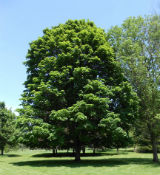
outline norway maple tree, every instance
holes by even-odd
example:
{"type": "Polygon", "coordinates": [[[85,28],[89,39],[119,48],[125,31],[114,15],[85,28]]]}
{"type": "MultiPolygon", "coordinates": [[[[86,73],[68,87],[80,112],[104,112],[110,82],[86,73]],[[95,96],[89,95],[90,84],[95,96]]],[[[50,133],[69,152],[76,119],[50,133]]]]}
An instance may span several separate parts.
{"type": "MultiPolygon", "coordinates": [[[[28,51],[27,57],[25,64],[28,76],[25,82],[25,89],[22,98],[23,109],[21,111],[21,118],[23,121],[27,121],[29,127],[33,129],[37,127],[34,121],[39,121],[44,124],[39,124],[39,132],[44,132],[43,125],[49,126],[48,131],[49,131],[48,138],[53,142],[55,146],[74,148],[75,152],[75,160],[80,160],[80,152],[82,148],[86,146],[90,147],[94,144],[96,137],[99,144],[96,146],[105,145],[111,145],[115,139],[119,135],[127,138],[127,132],[137,113],[138,100],[129,83],[126,81],[118,64],[114,57],[114,54],[106,39],[106,35],[103,29],[97,28],[93,22],[82,20],[68,20],[65,24],[61,24],[50,29],[45,29],[43,32],[43,36],[32,42],[28,51]],[[27,115],[28,109],[32,111],[32,115],[27,115]]],[[[27,134],[30,132],[24,132],[27,134]]]]}

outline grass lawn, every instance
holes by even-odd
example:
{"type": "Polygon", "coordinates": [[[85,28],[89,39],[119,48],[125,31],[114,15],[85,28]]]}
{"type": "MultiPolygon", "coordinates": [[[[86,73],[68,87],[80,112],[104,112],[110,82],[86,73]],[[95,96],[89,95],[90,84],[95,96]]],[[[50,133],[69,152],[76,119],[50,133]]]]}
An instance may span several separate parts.
{"type": "Polygon", "coordinates": [[[51,157],[49,151],[41,150],[26,150],[22,151],[10,152],[0,157],[0,175],[160,175],[160,164],[156,164],[152,163],[152,154],[148,154],[136,153],[129,151],[121,150],[118,156],[115,151],[113,150],[111,151],[102,153],[97,155],[93,157],[89,156],[82,157],[80,162],[74,162],[74,157],[51,157]]]}

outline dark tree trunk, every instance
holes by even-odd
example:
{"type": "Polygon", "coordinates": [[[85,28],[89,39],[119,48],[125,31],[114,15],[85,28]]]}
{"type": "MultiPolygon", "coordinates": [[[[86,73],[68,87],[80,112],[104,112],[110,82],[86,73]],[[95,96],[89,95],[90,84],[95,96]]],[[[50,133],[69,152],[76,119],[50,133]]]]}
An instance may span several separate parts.
{"type": "Polygon", "coordinates": [[[153,130],[154,129],[153,126],[152,127],[149,123],[148,126],[148,128],[150,133],[150,137],[152,146],[153,158],[153,162],[159,162],[158,158],[157,147],[157,142],[156,137],[153,130]]]}
{"type": "Polygon", "coordinates": [[[93,153],[95,156],[96,151],[95,147],[94,149],[93,147],[93,153]]]}
{"type": "Polygon", "coordinates": [[[2,147],[1,150],[1,155],[4,155],[4,147],[2,147]]]}
{"type": "Polygon", "coordinates": [[[81,148],[79,138],[76,138],[75,145],[75,161],[80,161],[80,154],[81,148]]]}
{"type": "Polygon", "coordinates": [[[85,147],[83,147],[82,150],[83,154],[85,154],[85,147]]]}
{"type": "Polygon", "coordinates": [[[75,161],[80,161],[80,147],[78,145],[75,150],[75,161]]]}
{"type": "Polygon", "coordinates": [[[56,154],[56,149],[54,148],[53,147],[52,152],[53,156],[57,155],[56,154]]]}
{"type": "Polygon", "coordinates": [[[158,162],[159,161],[158,158],[157,147],[157,143],[155,138],[153,138],[155,137],[151,138],[152,142],[152,146],[153,156],[153,162],[158,162]]]}
{"type": "Polygon", "coordinates": [[[58,151],[57,147],[55,150],[55,154],[57,155],[58,151]]]}

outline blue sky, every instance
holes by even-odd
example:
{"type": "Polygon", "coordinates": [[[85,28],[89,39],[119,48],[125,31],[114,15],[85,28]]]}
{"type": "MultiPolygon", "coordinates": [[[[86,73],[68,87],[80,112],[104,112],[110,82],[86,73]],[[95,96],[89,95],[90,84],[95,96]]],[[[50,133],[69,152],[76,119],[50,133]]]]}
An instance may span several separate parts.
{"type": "Polygon", "coordinates": [[[111,26],[116,25],[120,25],[127,17],[132,16],[136,16],[143,15],[152,14],[156,12],[158,13],[160,9],[159,0],[0,0],[0,101],[4,101],[8,107],[12,107],[13,110],[17,108],[20,103],[19,99],[24,89],[23,83],[26,79],[26,69],[22,62],[24,62],[27,51],[29,47],[29,43],[37,38],[42,35],[42,31],[44,28],[54,26],[64,22],[69,19],[88,19],[95,22],[96,26],[103,28],[107,31],[111,26]]]}

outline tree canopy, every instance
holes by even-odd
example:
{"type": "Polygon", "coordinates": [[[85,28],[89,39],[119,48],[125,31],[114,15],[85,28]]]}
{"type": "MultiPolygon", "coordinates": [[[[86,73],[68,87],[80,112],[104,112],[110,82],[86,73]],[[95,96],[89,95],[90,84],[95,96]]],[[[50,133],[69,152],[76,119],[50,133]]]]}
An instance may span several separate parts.
{"type": "MultiPolygon", "coordinates": [[[[133,91],[131,86],[124,77],[121,69],[118,63],[115,59],[114,53],[112,49],[108,44],[104,30],[97,28],[93,22],[82,20],[68,20],[65,24],[61,24],[50,29],[46,28],[43,32],[43,36],[32,42],[28,51],[26,62],[24,63],[27,69],[27,79],[25,82],[25,89],[22,95],[22,102],[23,108],[21,111],[21,121],[27,121],[27,126],[32,128],[33,130],[37,127],[34,121],[40,121],[44,124],[39,126],[39,131],[43,132],[44,131],[42,126],[45,124],[50,126],[48,138],[56,145],[62,148],[66,147],[75,149],[75,160],[80,160],[80,151],[83,146],[112,146],[114,141],[120,142],[117,138],[118,134],[122,138],[128,137],[128,132],[137,115],[138,103],[138,99],[136,93],[133,91]],[[95,143],[95,139],[97,139],[98,143],[95,143]],[[27,114],[28,110],[32,112],[27,114]]],[[[34,133],[28,131],[24,134],[34,133]]]]}
{"type": "Polygon", "coordinates": [[[10,110],[7,109],[4,102],[0,102],[0,145],[1,153],[3,156],[5,146],[8,144],[9,145],[14,145],[15,141],[16,125],[16,117],[14,113],[10,110]]]}
{"type": "Polygon", "coordinates": [[[159,136],[160,112],[160,93],[159,89],[160,77],[160,60],[159,62],[160,54],[159,50],[160,46],[160,20],[159,16],[147,16],[145,17],[131,17],[124,21],[124,22],[120,27],[116,26],[111,28],[108,33],[108,41],[113,47],[116,55],[116,59],[121,63],[121,67],[123,68],[125,76],[132,85],[135,91],[138,95],[140,99],[140,110],[141,122],[137,127],[143,126],[143,130],[141,127],[140,131],[144,130],[145,127],[149,133],[153,151],[153,160],[158,162],[157,147],[157,140],[159,136]]]}

